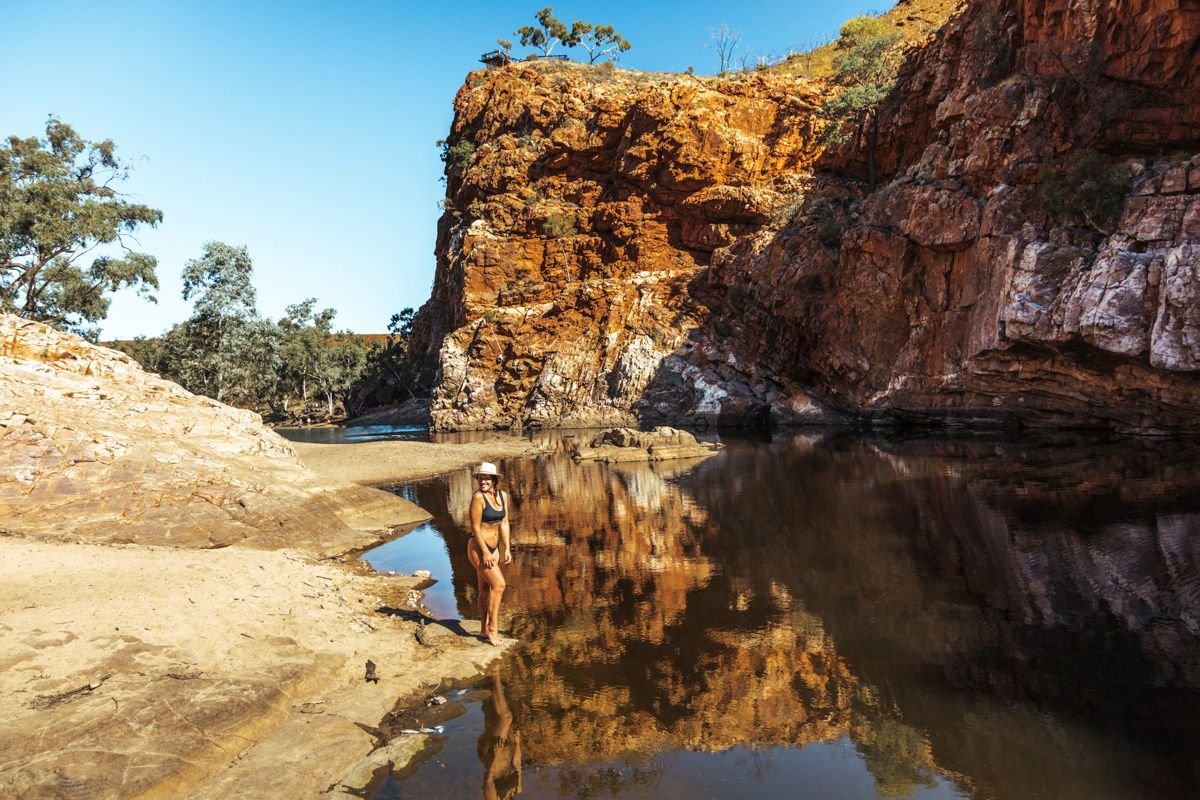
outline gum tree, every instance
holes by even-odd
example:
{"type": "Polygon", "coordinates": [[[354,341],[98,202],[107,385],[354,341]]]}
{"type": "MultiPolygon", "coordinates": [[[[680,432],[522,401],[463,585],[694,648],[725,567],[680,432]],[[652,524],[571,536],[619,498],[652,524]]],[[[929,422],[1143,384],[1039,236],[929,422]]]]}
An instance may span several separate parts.
{"type": "Polygon", "coordinates": [[[133,233],[144,224],[154,228],[162,219],[162,211],[127,200],[116,188],[129,177],[129,165],[117,158],[112,140],[93,142],[83,139],[67,124],[53,117],[47,121],[44,139],[12,136],[0,147],[0,310],[67,329],[94,339],[99,332],[89,325],[107,317],[111,293],[128,286],[153,301],[151,290],[158,288],[155,258],[132,250],[133,233]]]}
{"type": "Polygon", "coordinates": [[[256,292],[251,282],[253,266],[247,248],[209,241],[204,245],[201,257],[187,261],[183,271],[183,298],[194,302],[192,316],[169,331],[164,338],[162,364],[165,373],[192,391],[220,401],[253,408],[271,392],[279,366],[279,329],[274,323],[259,316],[256,307],[256,292]]]}
{"type": "Polygon", "coordinates": [[[578,36],[563,23],[554,16],[552,7],[546,7],[534,14],[539,26],[525,25],[515,31],[514,35],[518,36],[522,45],[532,47],[542,51],[543,56],[549,56],[556,45],[561,44],[565,47],[571,47],[578,43],[578,36]]]}
{"type": "Polygon", "coordinates": [[[878,113],[879,105],[893,90],[900,62],[900,34],[890,31],[881,19],[869,16],[860,16],[847,21],[842,27],[837,45],[839,53],[833,60],[834,74],[831,82],[841,90],[833,97],[824,103],[822,109],[827,122],[823,137],[832,144],[837,145],[853,140],[856,150],[865,145],[868,164],[869,186],[875,187],[875,159],[879,132],[878,113]]]}
{"type": "Polygon", "coordinates": [[[606,57],[614,61],[619,60],[619,54],[628,51],[633,46],[616,31],[612,25],[592,25],[587,23],[577,22],[572,25],[572,31],[578,43],[588,54],[588,64],[594,64],[598,59],[606,57]]]}

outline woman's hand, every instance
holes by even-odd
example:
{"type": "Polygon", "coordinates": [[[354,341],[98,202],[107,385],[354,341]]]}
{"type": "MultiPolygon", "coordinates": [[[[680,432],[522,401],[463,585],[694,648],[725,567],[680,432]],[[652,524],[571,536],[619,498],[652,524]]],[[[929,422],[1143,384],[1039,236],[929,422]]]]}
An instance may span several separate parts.
{"type": "Polygon", "coordinates": [[[486,551],[483,560],[483,565],[486,569],[490,569],[496,566],[498,559],[490,551],[486,551]]]}
{"type": "Polygon", "coordinates": [[[502,563],[506,565],[510,564],[513,560],[510,547],[505,547],[504,551],[502,563]]]}

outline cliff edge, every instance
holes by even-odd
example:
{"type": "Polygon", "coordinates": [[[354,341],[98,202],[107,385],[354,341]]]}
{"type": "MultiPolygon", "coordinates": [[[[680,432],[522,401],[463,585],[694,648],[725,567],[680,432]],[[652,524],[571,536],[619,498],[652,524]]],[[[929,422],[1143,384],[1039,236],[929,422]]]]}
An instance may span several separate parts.
{"type": "Polygon", "coordinates": [[[861,151],[821,152],[818,109],[828,87],[791,76],[762,71],[723,78],[648,74],[569,64],[523,63],[471,74],[455,101],[455,119],[447,145],[447,206],[439,228],[434,294],[415,320],[412,353],[439,366],[433,380],[432,424],[438,429],[649,424],[753,426],[863,419],[982,425],[1091,426],[1143,432],[1196,430],[1200,347],[1196,268],[1200,247],[1200,52],[1200,12],[1177,0],[1132,0],[1120,4],[1006,1],[968,4],[925,44],[910,51],[895,93],[881,110],[880,187],[866,186],[861,151]],[[1110,222],[1089,224],[1047,208],[1040,186],[1083,152],[1121,181],[1119,206],[1110,222]]]}

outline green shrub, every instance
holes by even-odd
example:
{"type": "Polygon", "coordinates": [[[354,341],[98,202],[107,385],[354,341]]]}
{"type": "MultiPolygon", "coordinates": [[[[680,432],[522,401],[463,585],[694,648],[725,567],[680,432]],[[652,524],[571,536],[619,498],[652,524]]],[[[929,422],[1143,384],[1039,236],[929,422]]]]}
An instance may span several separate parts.
{"type": "Polygon", "coordinates": [[[543,229],[547,236],[554,238],[558,238],[573,235],[577,233],[573,216],[565,214],[554,213],[549,215],[543,223],[543,229]]]}
{"type": "Polygon", "coordinates": [[[464,168],[469,165],[476,148],[475,144],[467,139],[452,144],[446,139],[441,139],[436,143],[440,150],[440,157],[443,162],[460,168],[464,168]]]}
{"type": "Polygon", "coordinates": [[[1064,170],[1047,170],[1042,173],[1040,183],[1040,197],[1042,209],[1054,223],[1090,227],[1106,235],[1111,235],[1113,224],[1121,210],[1128,192],[1131,176],[1123,165],[1108,165],[1103,155],[1091,149],[1080,149],[1071,155],[1064,170]]]}

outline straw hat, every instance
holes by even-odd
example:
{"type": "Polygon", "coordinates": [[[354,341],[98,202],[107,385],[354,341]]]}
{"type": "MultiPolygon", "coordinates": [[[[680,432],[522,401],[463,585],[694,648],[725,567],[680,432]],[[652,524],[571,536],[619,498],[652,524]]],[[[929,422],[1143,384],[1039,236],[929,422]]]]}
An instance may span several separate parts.
{"type": "Polygon", "coordinates": [[[487,476],[496,478],[500,476],[496,465],[490,462],[482,462],[474,472],[474,476],[487,476]]]}

